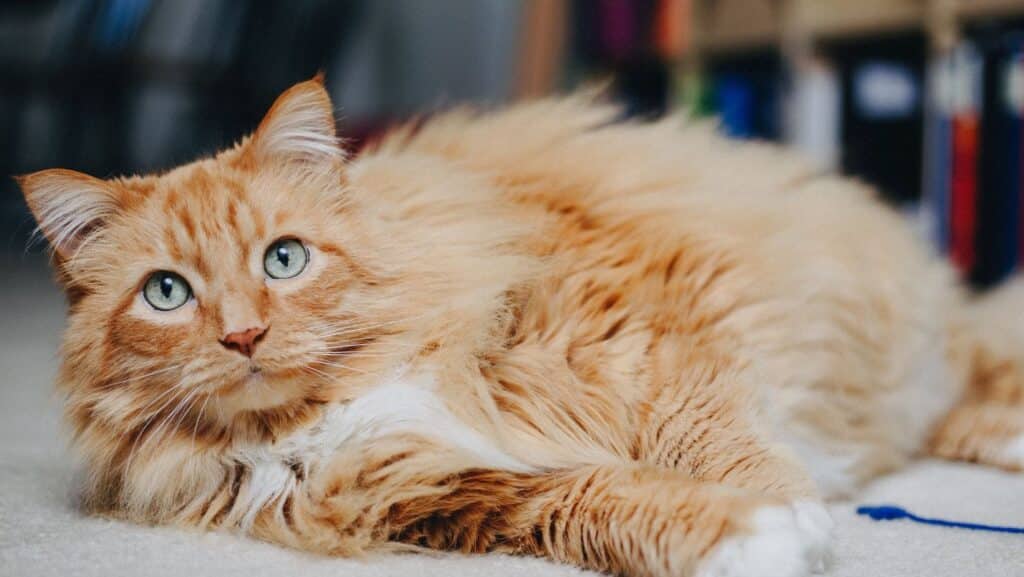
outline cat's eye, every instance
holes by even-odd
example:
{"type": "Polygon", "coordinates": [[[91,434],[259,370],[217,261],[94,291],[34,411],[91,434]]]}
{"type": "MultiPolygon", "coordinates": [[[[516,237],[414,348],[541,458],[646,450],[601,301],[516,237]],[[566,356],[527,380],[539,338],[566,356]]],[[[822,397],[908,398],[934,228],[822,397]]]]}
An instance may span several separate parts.
{"type": "Polygon", "coordinates": [[[159,271],[152,274],[147,280],[143,288],[143,298],[154,308],[161,311],[169,311],[179,308],[189,300],[192,294],[190,285],[181,276],[169,271],[159,271]]]}
{"type": "Polygon", "coordinates": [[[306,268],[309,258],[309,254],[306,248],[299,240],[292,238],[277,240],[268,248],[264,256],[264,268],[267,275],[274,279],[285,279],[292,278],[300,274],[306,268]]]}

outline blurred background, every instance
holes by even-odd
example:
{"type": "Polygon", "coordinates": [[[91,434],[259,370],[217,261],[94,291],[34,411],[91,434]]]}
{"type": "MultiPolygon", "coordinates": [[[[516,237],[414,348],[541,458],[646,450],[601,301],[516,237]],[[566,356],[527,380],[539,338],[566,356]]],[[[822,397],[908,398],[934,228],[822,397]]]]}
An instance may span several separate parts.
{"type": "MultiPolygon", "coordinates": [[[[823,170],[845,173],[872,183],[977,287],[990,286],[1014,270],[1024,257],[1021,195],[1024,191],[1024,0],[59,0],[0,0],[0,174],[16,174],[58,166],[104,176],[164,169],[230,144],[255,126],[278,92],[322,69],[339,111],[340,129],[352,147],[401,120],[468,101],[488,105],[568,91],[580,85],[608,80],[626,115],[653,117],[676,111],[719,119],[722,132],[733,138],[778,141],[799,149],[823,170]]],[[[15,184],[5,177],[0,184],[0,251],[22,255],[33,226],[15,184]]]]}

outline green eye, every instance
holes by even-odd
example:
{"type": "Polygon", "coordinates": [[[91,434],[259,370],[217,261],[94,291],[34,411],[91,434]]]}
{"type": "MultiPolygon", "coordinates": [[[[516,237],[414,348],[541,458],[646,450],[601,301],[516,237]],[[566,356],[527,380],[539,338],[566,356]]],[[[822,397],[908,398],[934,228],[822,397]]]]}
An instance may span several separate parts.
{"type": "Polygon", "coordinates": [[[147,280],[143,288],[143,295],[146,301],[154,308],[161,311],[168,311],[176,309],[185,304],[191,296],[191,289],[189,285],[181,276],[169,271],[159,271],[151,275],[147,280]]]}
{"type": "Polygon", "coordinates": [[[308,261],[308,252],[305,246],[299,241],[295,239],[283,239],[275,242],[268,248],[264,256],[264,268],[267,275],[274,279],[285,279],[295,277],[305,269],[308,261]]]}

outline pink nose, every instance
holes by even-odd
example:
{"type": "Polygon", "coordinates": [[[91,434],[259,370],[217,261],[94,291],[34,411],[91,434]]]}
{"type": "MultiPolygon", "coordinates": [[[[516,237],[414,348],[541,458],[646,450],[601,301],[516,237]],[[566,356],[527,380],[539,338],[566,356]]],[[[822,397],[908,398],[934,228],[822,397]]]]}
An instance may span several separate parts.
{"type": "Polygon", "coordinates": [[[228,334],[220,341],[223,346],[229,349],[236,350],[247,357],[251,357],[257,344],[261,341],[267,331],[267,327],[253,327],[243,331],[233,332],[228,334]]]}

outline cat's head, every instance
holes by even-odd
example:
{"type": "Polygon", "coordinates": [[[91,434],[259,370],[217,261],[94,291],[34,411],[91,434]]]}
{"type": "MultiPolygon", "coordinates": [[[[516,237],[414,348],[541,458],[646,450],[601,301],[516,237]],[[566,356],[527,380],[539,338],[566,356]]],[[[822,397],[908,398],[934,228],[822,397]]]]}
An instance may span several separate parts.
{"type": "Polygon", "coordinates": [[[494,199],[486,180],[461,172],[438,157],[395,150],[349,161],[339,144],[330,100],[319,79],[295,85],[278,99],[254,133],[229,150],[158,175],[103,180],[68,170],[47,170],[19,178],[28,203],[50,247],[70,304],[59,384],[67,399],[67,417],[88,456],[108,467],[124,467],[130,453],[142,445],[152,452],[179,440],[199,445],[270,439],[313,417],[321,403],[349,398],[414,357],[460,347],[462,352],[491,335],[510,283],[526,265],[510,249],[520,229],[487,203],[494,199]]]}

